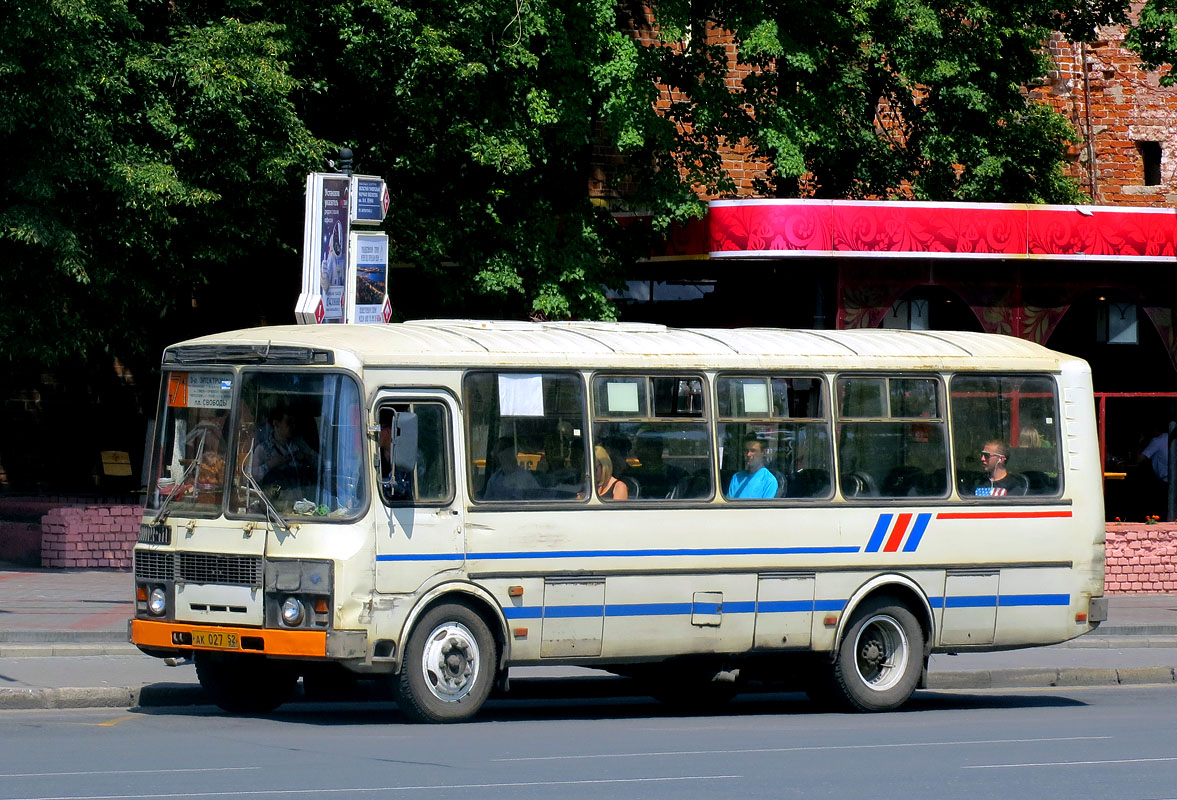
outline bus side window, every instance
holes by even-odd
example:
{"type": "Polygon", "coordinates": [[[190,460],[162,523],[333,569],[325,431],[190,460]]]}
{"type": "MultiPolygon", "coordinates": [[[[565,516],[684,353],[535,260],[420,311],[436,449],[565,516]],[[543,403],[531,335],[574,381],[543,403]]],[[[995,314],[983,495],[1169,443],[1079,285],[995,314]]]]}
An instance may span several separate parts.
{"type": "Polygon", "coordinates": [[[449,468],[448,415],[445,405],[437,402],[413,402],[381,406],[379,410],[379,473],[382,498],[389,504],[415,503],[420,504],[446,503],[452,496],[451,472],[449,468]],[[397,466],[392,463],[394,422],[397,414],[412,420],[415,427],[415,443],[411,443],[412,437],[405,437],[400,443],[400,447],[413,446],[414,454],[401,453],[396,456],[397,466]]]}
{"type": "Polygon", "coordinates": [[[844,497],[943,497],[948,494],[946,426],[939,380],[935,378],[896,376],[843,376],[838,379],[839,409],[838,435],[840,486],[844,497]]]}
{"type": "Polygon", "coordinates": [[[705,412],[703,378],[695,376],[599,375],[593,381],[594,442],[604,448],[610,456],[613,476],[626,485],[629,500],[654,501],[685,499],[706,499],[712,495],[711,438],[705,412]]]}
{"type": "Polygon", "coordinates": [[[990,486],[990,478],[979,456],[990,442],[1000,442],[1007,451],[1003,464],[1009,478],[1002,482],[1014,487],[1008,494],[1032,496],[1056,496],[1062,491],[1060,435],[1057,389],[1054,380],[1047,376],[1001,375],[956,375],[951,381],[951,409],[953,428],[953,451],[958,491],[962,497],[976,496],[977,490],[990,486]]]}
{"type": "Polygon", "coordinates": [[[467,375],[464,386],[467,427],[468,478],[472,496],[476,502],[560,501],[575,502],[587,499],[589,482],[585,454],[586,402],[583,379],[577,373],[472,372],[467,375]]]}
{"type": "Polygon", "coordinates": [[[718,439],[720,443],[720,488],[728,500],[799,498],[828,498],[832,492],[830,474],[832,451],[827,405],[823,401],[825,393],[823,379],[806,376],[721,376],[717,381],[718,439]],[[755,473],[766,468],[775,481],[756,479],[755,473]]]}

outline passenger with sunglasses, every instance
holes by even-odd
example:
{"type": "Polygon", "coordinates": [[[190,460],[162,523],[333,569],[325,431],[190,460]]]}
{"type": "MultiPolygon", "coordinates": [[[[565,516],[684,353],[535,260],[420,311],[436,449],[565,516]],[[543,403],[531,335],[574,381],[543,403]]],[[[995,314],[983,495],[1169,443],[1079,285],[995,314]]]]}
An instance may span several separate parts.
{"type": "Polygon", "coordinates": [[[994,497],[1025,493],[1025,483],[1021,478],[1008,472],[1009,449],[1005,443],[999,440],[992,440],[985,444],[980,456],[981,464],[987,478],[975,489],[974,496],[994,497]]]}

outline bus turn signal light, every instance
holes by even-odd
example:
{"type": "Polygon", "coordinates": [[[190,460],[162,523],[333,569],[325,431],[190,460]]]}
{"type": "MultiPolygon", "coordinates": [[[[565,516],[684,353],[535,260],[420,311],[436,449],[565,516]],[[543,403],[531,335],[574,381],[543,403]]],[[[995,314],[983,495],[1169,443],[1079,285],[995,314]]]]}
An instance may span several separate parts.
{"type": "Polygon", "coordinates": [[[327,601],[325,597],[318,597],[314,599],[314,612],[320,614],[325,614],[329,611],[327,601]]]}
{"type": "Polygon", "coordinates": [[[510,586],[508,589],[508,593],[509,597],[523,597],[523,586],[510,586]]]}

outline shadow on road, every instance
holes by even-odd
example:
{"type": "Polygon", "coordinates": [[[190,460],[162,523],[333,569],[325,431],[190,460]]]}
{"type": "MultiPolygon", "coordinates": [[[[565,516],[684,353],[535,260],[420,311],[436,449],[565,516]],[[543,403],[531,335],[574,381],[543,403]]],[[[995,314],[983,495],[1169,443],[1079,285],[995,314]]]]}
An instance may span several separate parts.
{"type": "MultiPolygon", "coordinates": [[[[802,693],[771,692],[742,694],[726,705],[712,709],[682,709],[664,705],[644,694],[640,684],[623,678],[513,680],[511,694],[490,699],[472,724],[509,721],[582,720],[744,716],[794,716],[843,712],[825,712],[802,693]]],[[[387,693],[378,687],[361,687],[353,697],[337,697],[328,702],[301,697],[262,717],[319,725],[384,725],[408,722],[387,693]]],[[[1088,704],[1072,697],[1040,692],[1013,692],[1005,694],[993,689],[980,693],[941,690],[917,692],[901,710],[892,713],[911,714],[969,709],[992,709],[1081,707],[1088,704]]],[[[143,688],[146,705],[135,710],[141,713],[160,716],[204,716],[224,713],[208,705],[162,705],[172,685],[162,684],[143,688]]],[[[860,715],[865,721],[874,715],[860,715]]]]}

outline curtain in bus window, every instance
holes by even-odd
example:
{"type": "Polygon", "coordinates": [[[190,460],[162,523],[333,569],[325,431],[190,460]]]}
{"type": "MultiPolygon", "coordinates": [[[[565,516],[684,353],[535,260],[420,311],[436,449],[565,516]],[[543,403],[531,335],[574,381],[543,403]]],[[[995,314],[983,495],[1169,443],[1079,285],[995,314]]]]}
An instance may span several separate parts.
{"type": "Polygon", "coordinates": [[[840,418],[838,426],[839,483],[845,497],[944,497],[948,492],[948,461],[945,425],[940,399],[940,382],[934,378],[914,378],[895,376],[841,377],[838,382],[840,418]]]}
{"type": "Polygon", "coordinates": [[[1010,487],[1007,494],[1047,496],[1056,495],[1061,491],[1060,430],[1055,380],[1046,376],[990,375],[957,375],[951,382],[951,410],[953,426],[953,454],[959,494],[963,496],[976,496],[977,491],[997,485],[1010,487]],[[988,450],[1000,453],[1006,477],[996,484],[992,479],[991,466],[982,460],[981,453],[988,450]]]}

